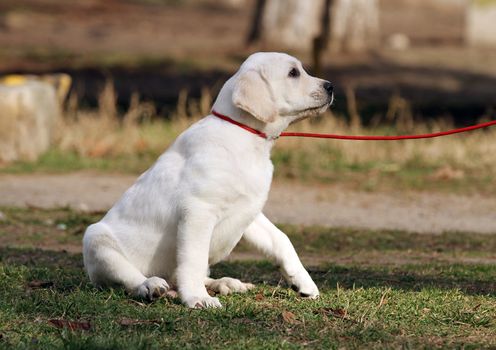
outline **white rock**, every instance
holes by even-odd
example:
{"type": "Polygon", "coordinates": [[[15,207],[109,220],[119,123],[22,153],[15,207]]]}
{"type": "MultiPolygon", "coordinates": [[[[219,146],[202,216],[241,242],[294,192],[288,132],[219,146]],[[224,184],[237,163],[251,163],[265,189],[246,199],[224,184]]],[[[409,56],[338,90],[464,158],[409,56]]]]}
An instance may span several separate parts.
{"type": "Polygon", "coordinates": [[[19,160],[32,161],[48,149],[51,142],[56,122],[60,115],[60,107],[55,88],[47,82],[28,80],[17,85],[0,84],[0,162],[9,162],[19,160]]]}

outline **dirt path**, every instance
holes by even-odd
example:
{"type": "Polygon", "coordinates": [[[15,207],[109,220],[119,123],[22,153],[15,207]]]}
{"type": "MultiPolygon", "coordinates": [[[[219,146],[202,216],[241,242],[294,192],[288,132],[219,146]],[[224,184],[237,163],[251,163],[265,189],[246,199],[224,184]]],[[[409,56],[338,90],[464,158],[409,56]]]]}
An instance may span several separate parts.
{"type": "MultiPolygon", "coordinates": [[[[283,223],[376,229],[395,229],[418,232],[464,231],[483,233],[496,233],[496,197],[470,196],[415,192],[379,193],[359,192],[333,185],[304,186],[295,182],[274,182],[265,212],[274,222],[283,223]]],[[[106,210],[117,200],[124,190],[134,182],[136,176],[79,172],[70,174],[52,175],[0,175],[0,206],[33,206],[45,208],[67,206],[80,210],[106,210]]]]}

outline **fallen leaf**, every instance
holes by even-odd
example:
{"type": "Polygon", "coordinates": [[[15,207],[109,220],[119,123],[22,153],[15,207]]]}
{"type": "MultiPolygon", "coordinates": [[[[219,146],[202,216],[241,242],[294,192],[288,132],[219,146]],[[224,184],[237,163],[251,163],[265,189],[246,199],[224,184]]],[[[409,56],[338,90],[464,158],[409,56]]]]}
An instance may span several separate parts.
{"type": "Polygon", "coordinates": [[[291,324],[295,324],[300,322],[296,319],[296,315],[293,313],[289,311],[283,311],[282,314],[281,314],[284,321],[285,322],[291,324]]]}
{"type": "Polygon", "coordinates": [[[89,331],[92,327],[89,321],[72,321],[60,319],[50,319],[48,322],[57,328],[66,328],[72,330],[82,330],[89,331]]]}
{"type": "Polygon", "coordinates": [[[143,325],[148,325],[153,324],[157,325],[161,324],[161,320],[144,320],[125,318],[123,318],[119,320],[116,322],[122,326],[126,326],[143,325]]]}
{"type": "Polygon", "coordinates": [[[263,294],[261,293],[259,293],[255,296],[255,300],[260,301],[264,300],[265,298],[263,294]]]}
{"type": "Polygon", "coordinates": [[[347,311],[343,309],[338,308],[336,309],[330,308],[330,312],[331,312],[333,316],[340,318],[345,318],[347,315],[347,311]]]}
{"type": "Polygon", "coordinates": [[[33,289],[48,288],[52,287],[55,284],[51,281],[35,280],[33,280],[28,283],[28,287],[33,289]]]}

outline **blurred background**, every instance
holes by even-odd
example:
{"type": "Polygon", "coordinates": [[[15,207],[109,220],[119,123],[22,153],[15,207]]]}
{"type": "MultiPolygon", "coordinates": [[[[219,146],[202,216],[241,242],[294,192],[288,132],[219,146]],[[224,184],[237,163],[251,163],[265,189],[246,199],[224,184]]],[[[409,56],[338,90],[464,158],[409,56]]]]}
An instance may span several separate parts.
{"type": "MultiPolygon", "coordinates": [[[[146,169],[177,135],[190,124],[208,113],[212,102],[223,83],[249,54],[256,51],[285,51],[301,59],[308,71],[335,83],[337,102],[330,113],[320,118],[295,125],[293,129],[340,133],[396,133],[432,131],[494,118],[496,101],[496,1],[486,0],[107,0],[64,1],[60,0],[2,0],[0,7],[0,151],[1,172],[95,169],[137,173],[146,169]]],[[[277,177],[325,182],[341,181],[344,173],[352,185],[371,190],[400,184],[422,188],[457,187],[480,191],[491,191],[496,165],[496,144],[493,130],[445,139],[394,143],[372,143],[312,140],[280,140],[273,154],[277,177]]]]}
{"type": "Polygon", "coordinates": [[[285,232],[322,292],[320,300],[303,303],[284,285],[274,263],[267,261],[241,241],[227,261],[212,267],[212,278],[228,275],[258,284],[247,296],[221,299],[226,309],[212,313],[186,311],[177,301],[164,298],[153,303],[129,299],[123,290],[95,290],[83,270],[82,240],[85,229],[103,215],[186,127],[207,115],[221,86],[253,51],[281,50],[299,58],[309,72],[335,84],[335,103],[326,114],[289,126],[292,131],[349,134],[393,135],[432,132],[496,119],[496,0],[0,0],[0,348],[132,349],[137,348],[258,348],[461,349],[496,349],[496,127],[435,139],[380,142],[279,138],[273,147],[274,177],[264,213],[285,232]]]}

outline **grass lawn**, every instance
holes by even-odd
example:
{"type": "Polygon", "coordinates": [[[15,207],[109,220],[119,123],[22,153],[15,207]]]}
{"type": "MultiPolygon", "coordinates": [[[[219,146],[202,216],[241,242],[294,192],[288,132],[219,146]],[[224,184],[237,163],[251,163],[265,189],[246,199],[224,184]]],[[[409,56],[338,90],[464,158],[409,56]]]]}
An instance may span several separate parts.
{"type": "Polygon", "coordinates": [[[317,300],[302,300],[282,282],[275,266],[268,261],[255,259],[255,255],[244,245],[236,249],[235,259],[216,265],[212,271],[213,277],[229,276],[256,283],[258,288],[243,295],[219,297],[225,308],[213,310],[188,310],[175,299],[164,298],[151,303],[132,299],[119,289],[98,290],[92,287],[83,270],[80,243],[84,226],[97,219],[101,213],[83,214],[64,209],[50,210],[1,208],[6,218],[0,225],[0,348],[120,348],[124,349],[141,348],[325,348],[458,348],[465,349],[496,348],[496,236],[469,233],[415,234],[396,231],[371,232],[345,229],[309,228],[283,225],[309,269],[321,291],[321,298],[317,300]]]}

